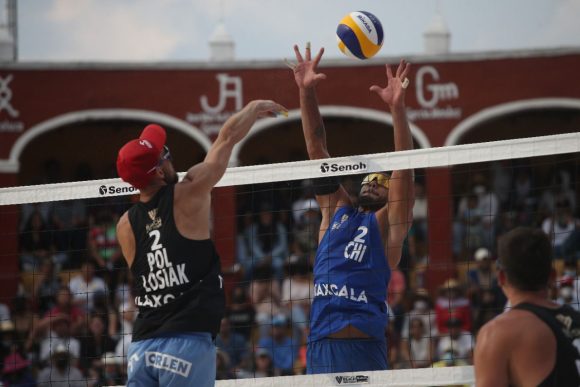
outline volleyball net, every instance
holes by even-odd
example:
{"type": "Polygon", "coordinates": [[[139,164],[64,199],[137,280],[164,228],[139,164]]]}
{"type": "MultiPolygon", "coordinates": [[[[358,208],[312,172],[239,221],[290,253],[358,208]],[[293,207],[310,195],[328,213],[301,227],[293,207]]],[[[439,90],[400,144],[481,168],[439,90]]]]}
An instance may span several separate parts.
{"type": "MultiPolygon", "coordinates": [[[[473,385],[472,353],[478,328],[504,310],[505,300],[496,280],[494,264],[498,237],[519,225],[541,228],[552,237],[556,254],[554,265],[557,281],[551,289],[553,299],[578,306],[576,277],[580,238],[577,228],[580,133],[567,134],[389,153],[362,155],[321,160],[229,168],[213,193],[212,238],[220,251],[228,309],[216,342],[218,386],[334,386],[338,385],[417,386],[473,385]],[[321,212],[313,190],[327,176],[337,176],[355,204],[365,174],[406,169],[415,171],[415,197],[413,223],[403,247],[399,269],[392,271],[388,292],[389,324],[385,326],[390,371],[305,375],[311,299],[329,292],[353,300],[362,299],[357,290],[315,286],[311,275],[318,242],[321,212]]],[[[0,253],[4,268],[0,275],[7,289],[0,300],[0,327],[4,348],[4,374],[28,373],[39,381],[60,369],[69,380],[102,380],[102,386],[125,383],[128,351],[135,312],[133,282],[116,241],[115,228],[118,217],[138,199],[138,192],[118,179],[0,188],[3,249],[0,253]]]]}

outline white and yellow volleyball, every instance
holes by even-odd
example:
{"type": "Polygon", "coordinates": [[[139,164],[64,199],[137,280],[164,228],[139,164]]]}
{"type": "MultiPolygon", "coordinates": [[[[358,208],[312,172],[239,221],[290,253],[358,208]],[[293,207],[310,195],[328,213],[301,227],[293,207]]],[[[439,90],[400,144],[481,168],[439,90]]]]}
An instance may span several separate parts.
{"type": "Polygon", "coordinates": [[[356,11],[348,14],[341,20],[337,28],[338,47],[345,55],[361,59],[367,59],[376,55],[382,46],[383,42],[383,28],[378,18],[369,12],[363,11],[356,11]]]}

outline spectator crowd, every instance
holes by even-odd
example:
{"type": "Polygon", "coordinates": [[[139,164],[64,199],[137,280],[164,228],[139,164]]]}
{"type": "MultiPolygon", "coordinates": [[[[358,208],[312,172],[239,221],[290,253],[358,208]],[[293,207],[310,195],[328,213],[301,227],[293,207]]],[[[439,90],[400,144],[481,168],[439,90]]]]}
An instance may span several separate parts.
{"type": "MultiPolygon", "coordinates": [[[[20,257],[21,286],[15,299],[0,305],[0,366],[4,385],[40,386],[49,381],[56,385],[102,386],[123,384],[126,376],[126,354],[136,313],[132,293],[132,279],[116,240],[115,223],[129,204],[103,199],[96,202],[74,200],[21,206],[20,257]]],[[[459,192],[455,203],[451,246],[453,267],[448,278],[437,288],[427,289],[424,273],[429,268],[428,221],[429,211],[424,183],[417,179],[413,225],[407,239],[399,269],[392,271],[388,300],[391,312],[386,330],[390,368],[420,368],[471,364],[475,338],[481,326],[503,311],[506,302],[498,283],[494,264],[497,237],[517,226],[526,225],[540,228],[553,238],[556,253],[555,266],[556,282],[551,290],[553,299],[578,307],[577,263],[580,241],[573,176],[564,169],[557,171],[549,184],[537,184],[530,168],[508,168],[497,162],[485,173],[475,173],[463,193],[459,192]]],[[[235,263],[224,270],[234,284],[228,288],[227,312],[217,339],[217,379],[262,377],[305,373],[306,364],[306,344],[313,287],[311,276],[321,216],[313,191],[313,181],[306,180],[296,186],[286,183],[263,190],[253,187],[251,192],[239,192],[235,263]]],[[[343,184],[355,199],[359,186],[355,178],[347,178],[343,184]]]]}

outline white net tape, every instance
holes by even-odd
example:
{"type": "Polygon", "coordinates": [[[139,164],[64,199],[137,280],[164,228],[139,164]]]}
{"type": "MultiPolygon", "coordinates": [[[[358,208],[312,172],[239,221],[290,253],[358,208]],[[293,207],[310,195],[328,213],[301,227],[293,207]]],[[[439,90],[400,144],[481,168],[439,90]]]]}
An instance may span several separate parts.
{"type": "MultiPolygon", "coordinates": [[[[324,177],[324,176],[358,174],[367,172],[386,171],[401,169],[439,167],[490,161],[572,153],[580,151],[580,133],[565,134],[444,147],[421,149],[409,151],[332,158],[320,160],[293,162],[244,167],[229,168],[217,186],[231,186],[324,177]]],[[[104,179],[80,182],[4,188],[0,188],[0,205],[20,204],[49,201],[120,196],[139,192],[119,179],[104,179]]]]}
{"type": "Polygon", "coordinates": [[[226,380],[216,382],[216,387],[324,387],[347,386],[390,387],[433,386],[453,386],[474,385],[475,380],[472,366],[455,366],[457,367],[412,369],[347,373],[287,376],[281,377],[248,379],[226,380]]]}

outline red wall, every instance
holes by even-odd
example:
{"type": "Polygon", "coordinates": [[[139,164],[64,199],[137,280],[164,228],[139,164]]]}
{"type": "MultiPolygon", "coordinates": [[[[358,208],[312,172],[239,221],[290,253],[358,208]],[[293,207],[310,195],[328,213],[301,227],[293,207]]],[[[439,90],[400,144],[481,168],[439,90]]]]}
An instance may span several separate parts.
{"type": "MultiPolygon", "coordinates": [[[[239,68],[223,68],[200,65],[117,66],[109,64],[101,65],[50,65],[16,64],[4,66],[0,71],[0,78],[13,77],[8,86],[11,92],[10,104],[20,113],[18,117],[10,117],[5,109],[0,109],[0,124],[5,121],[19,121],[24,127],[24,132],[10,133],[0,130],[0,163],[8,158],[14,142],[31,127],[64,114],[89,109],[126,108],[163,113],[184,121],[187,113],[201,113],[200,96],[207,96],[209,103],[214,106],[220,97],[216,75],[225,73],[233,77],[240,77],[243,85],[243,103],[260,98],[274,99],[291,109],[299,109],[297,92],[291,72],[281,62],[273,64],[240,63],[239,68]]],[[[458,93],[455,97],[439,101],[435,107],[443,109],[449,107],[461,110],[459,117],[443,119],[416,119],[413,123],[424,132],[432,146],[441,146],[453,128],[468,117],[489,107],[509,102],[527,99],[557,97],[580,98],[580,88],[574,80],[580,65],[580,52],[553,51],[521,53],[474,58],[465,55],[429,62],[419,58],[410,58],[413,65],[407,103],[409,109],[420,109],[418,91],[430,99],[429,85],[454,84],[458,93]],[[428,73],[423,79],[425,83],[423,89],[417,89],[417,72],[425,70],[427,65],[436,70],[437,76],[428,73]]],[[[384,64],[377,62],[327,62],[321,69],[329,78],[318,87],[320,104],[358,107],[385,111],[383,104],[367,90],[371,84],[386,84],[384,64]]],[[[434,282],[438,282],[446,275],[451,256],[451,235],[450,222],[452,210],[449,200],[450,174],[443,170],[430,170],[427,175],[430,215],[429,239],[434,282]]],[[[215,231],[222,258],[229,263],[233,257],[235,226],[235,200],[233,192],[220,188],[220,206],[214,208],[217,217],[232,220],[221,224],[215,231]]],[[[2,208],[3,261],[8,263],[10,269],[18,269],[10,257],[17,251],[15,230],[17,223],[16,214],[7,215],[2,208]]],[[[0,186],[16,185],[16,178],[9,174],[0,175],[0,186]]],[[[224,111],[236,110],[233,101],[229,100],[224,111]]],[[[1,289],[14,289],[14,284],[10,283],[1,289]]]]}

